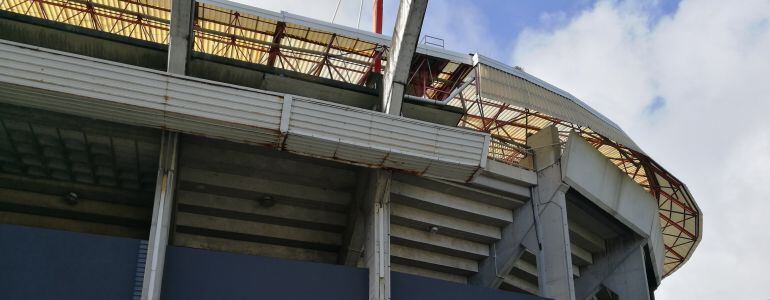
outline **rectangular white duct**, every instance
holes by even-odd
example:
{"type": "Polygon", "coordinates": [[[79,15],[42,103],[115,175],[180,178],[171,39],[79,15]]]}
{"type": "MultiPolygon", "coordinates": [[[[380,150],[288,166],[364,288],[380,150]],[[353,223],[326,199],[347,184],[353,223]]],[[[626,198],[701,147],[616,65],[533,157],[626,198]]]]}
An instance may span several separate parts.
{"type": "Polygon", "coordinates": [[[294,98],[291,105],[291,111],[288,123],[288,134],[284,147],[287,151],[313,156],[349,162],[361,165],[404,170],[417,174],[466,181],[470,179],[476,170],[484,167],[486,156],[487,134],[420,121],[323,101],[301,98],[294,98]]]}
{"type": "Polygon", "coordinates": [[[487,134],[415,120],[323,101],[296,97],[183,76],[0,40],[0,102],[143,126],[156,127],[239,142],[279,147],[295,153],[359,165],[396,169],[418,174],[463,181],[470,180],[474,173],[485,166],[489,139],[487,134]]]}

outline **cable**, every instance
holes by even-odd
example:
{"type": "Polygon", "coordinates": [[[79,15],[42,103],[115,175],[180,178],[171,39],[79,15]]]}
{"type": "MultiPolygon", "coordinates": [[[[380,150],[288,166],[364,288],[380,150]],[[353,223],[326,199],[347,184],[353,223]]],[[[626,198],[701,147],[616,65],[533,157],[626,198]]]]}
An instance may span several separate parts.
{"type": "Polygon", "coordinates": [[[357,22],[357,29],[360,29],[360,22],[362,13],[363,3],[364,5],[364,0],[362,0],[360,1],[358,17],[357,22]]]}
{"type": "Polygon", "coordinates": [[[331,21],[331,23],[334,23],[337,14],[342,0],[338,0],[338,1],[335,8],[331,21]]]}

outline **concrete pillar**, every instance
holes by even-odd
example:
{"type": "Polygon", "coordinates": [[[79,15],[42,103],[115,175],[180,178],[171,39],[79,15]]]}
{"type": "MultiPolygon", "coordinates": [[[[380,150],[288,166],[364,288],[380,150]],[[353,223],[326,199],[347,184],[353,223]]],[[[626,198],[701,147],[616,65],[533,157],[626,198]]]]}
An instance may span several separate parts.
{"type": "Polygon", "coordinates": [[[367,171],[367,186],[364,194],[366,219],[365,234],[366,233],[364,262],[369,271],[369,300],[385,300],[390,299],[391,292],[390,285],[390,213],[391,209],[390,202],[390,191],[391,173],[388,171],[372,169],[367,171]]]}
{"type": "Polygon", "coordinates": [[[192,43],[192,29],[194,13],[194,0],[171,0],[171,14],[169,38],[168,63],[167,70],[171,73],[185,75],[187,62],[190,56],[192,43]]]}
{"type": "Polygon", "coordinates": [[[527,143],[532,149],[534,153],[534,160],[538,178],[538,184],[533,190],[533,198],[535,209],[538,213],[535,220],[541,247],[537,255],[539,288],[542,296],[559,300],[574,300],[575,296],[571,255],[565,194],[569,187],[562,182],[560,162],[560,142],[557,129],[552,126],[541,130],[528,138],[527,143]]]}
{"type": "Polygon", "coordinates": [[[142,300],[156,299],[160,299],[160,295],[163,275],[163,271],[166,249],[168,241],[173,199],[175,188],[175,173],[177,161],[178,145],[178,133],[163,131],[161,139],[161,149],[157,179],[150,235],[148,243],[148,250],[143,281],[142,294],[142,300]]]}
{"type": "Polygon", "coordinates": [[[586,299],[593,295],[604,286],[616,294],[622,299],[647,300],[651,298],[647,277],[643,241],[640,237],[635,239],[617,239],[608,241],[606,254],[594,259],[594,264],[584,267],[579,278],[575,280],[575,287],[577,299],[586,299]]]}
{"type": "Polygon", "coordinates": [[[391,45],[388,56],[388,65],[383,80],[383,111],[389,114],[396,115],[400,115],[403,98],[406,84],[407,84],[412,58],[416,50],[427,5],[428,0],[401,0],[392,37],[391,45]]]}

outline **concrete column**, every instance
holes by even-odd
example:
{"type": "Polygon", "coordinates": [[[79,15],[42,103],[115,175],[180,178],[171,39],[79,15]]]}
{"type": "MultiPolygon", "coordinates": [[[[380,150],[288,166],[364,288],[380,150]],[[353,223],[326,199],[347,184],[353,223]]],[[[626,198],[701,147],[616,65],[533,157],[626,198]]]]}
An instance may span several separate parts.
{"type": "Polygon", "coordinates": [[[594,264],[584,267],[579,278],[575,280],[575,287],[577,299],[586,299],[594,294],[604,286],[616,294],[622,299],[647,300],[651,298],[647,277],[642,239],[619,239],[607,241],[608,246],[605,255],[594,259],[594,264]]]}
{"type": "Polygon", "coordinates": [[[194,0],[171,0],[171,14],[169,38],[168,59],[167,71],[171,73],[185,75],[187,62],[191,52],[192,38],[192,29],[194,13],[194,0]]]}
{"type": "Polygon", "coordinates": [[[385,300],[390,299],[390,268],[390,191],[391,173],[388,171],[371,169],[367,173],[367,185],[364,197],[365,201],[366,223],[366,228],[365,253],[364,260],[365,264],[369,270],[369,300],[385,300]]]}
{"type": "Polygon", "coordinates": [[[538,178],[538,184],[533,190],[533,199],[537,213],[535,220],[541,247],[537,255],[538,267],[539,288],[542,296],[559,300],[574,300],[575,296],[571,255],[565,194],[569,187],[562,182],[560,162],[560,142],[557,129],[553,126],[541,130],[528,138],[527,143],[534,150],[534,160],[538,178]]]}
{"type": "Polygon", "coordinates": [[[401,0],[397,17],[392,37],[391,45],[388,56],[388,65],[383,80],[383,111],[389,114],[396,115],[400,115],[405,88],[408,78],[412,58],[417,47],[425,13],[427,6],[428,0],[401,0]]]}
{"type": "Polygon", "coordinates": [[[161,139],[161,149],[157,179],[150,235],[148,245],[148,250],[143,281],[142,294],[142,300],[156,299],[160,299],[160,294],[162,282],[166,249],[168,241],[173,199],[175,188],[175,171],[177,162],[178,144],[178,133],[163,131],[161,139]]]}

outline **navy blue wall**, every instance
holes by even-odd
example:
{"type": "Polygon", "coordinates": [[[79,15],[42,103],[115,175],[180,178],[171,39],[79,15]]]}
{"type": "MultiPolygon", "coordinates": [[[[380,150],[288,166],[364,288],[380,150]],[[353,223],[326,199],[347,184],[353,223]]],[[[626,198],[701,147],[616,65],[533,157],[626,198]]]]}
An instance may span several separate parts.
{"type": "MultiPolygon", "coordinates": [[[[138,240],[0,224],[0,299],[131,299],[139,244],[138,240]]],[[[293,261],[171,246],[167,250],[162,297],[169,300],[218,299],[314,299],[354,300],[366,299],[368,294],[368,270],[341,266],[293,261]]],[[[497,290],[476,287],[411,275],[392,272],[392,300],[532,300],[540,298],[497,290]]]]}
{"type": "Polygon", "coordinates": [[[391,279],[392,299],[395,300],[494,300],[542,300],[543,298],[499,290],[466,285],[407,274],[392,272],[391,279]]]}
{"type": "Polygon", "coordinates": [[[139,240],[26,227],[10,225],[0,225],[0,298],[5,299],[132,299],[133,285],[139,240]]]}
{"type": "Polygon", "coordinates": [[[167,251],[162,294],[164,300],[219,299],[313,299],[358,300],[367,298],[368,288],[368,270],[341,266],[293,261],[262,257],[178,247],[169,247],[167,251]]]}

